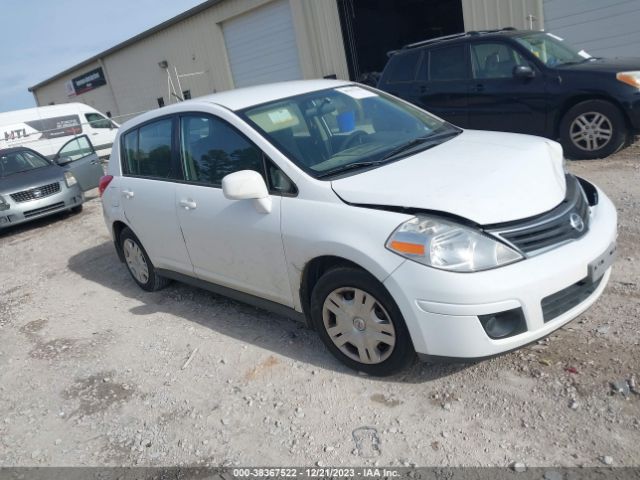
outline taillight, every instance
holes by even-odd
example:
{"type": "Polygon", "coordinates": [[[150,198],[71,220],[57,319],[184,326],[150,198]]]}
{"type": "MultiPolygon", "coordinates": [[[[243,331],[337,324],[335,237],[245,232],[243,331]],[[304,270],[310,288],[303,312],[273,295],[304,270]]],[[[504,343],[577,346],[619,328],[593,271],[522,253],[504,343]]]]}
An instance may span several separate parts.
{"type": "Polygon", "coordinates": [[[98,185],[99,193],[100,197],[102,197],[106,189],[114,177],[110,175],[105,175],[107,176],[102,176],[99,181],[99,187],[98,185]]]}

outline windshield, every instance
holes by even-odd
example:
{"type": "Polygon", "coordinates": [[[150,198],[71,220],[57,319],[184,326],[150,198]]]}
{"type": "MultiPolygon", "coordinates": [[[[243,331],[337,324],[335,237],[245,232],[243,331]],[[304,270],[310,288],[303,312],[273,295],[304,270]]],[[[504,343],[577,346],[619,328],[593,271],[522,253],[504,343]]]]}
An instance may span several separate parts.
{"type": "Polygon", "coordinates": [[[552,34],[540,32],[541,33],[532,33],[517,37],[515,39],[546,65],[550,67],[567,64],[581,63],[591,58],[591,56],[583,51],[578,52],[575,48],[565,42],[559,37],[552,34]]]}
{"type": "Polygon", "coordinates": [[[246,109],[239,114],[247,120],[291,160],[315,178],[324,178],[348,169],[353,170],[360,167],[369,167],[391,161],[442,142],[461,131],[457,128],[393,97],[358,86],[351,85],[291,97],[246,109]]]}
{"type": "Polygon", "coordinates": [[[0,153],[0,179],[14,174],[36,169],[46,167],[51,165],[49,161],[42,157],[29,151],[24,150],[22,151],[17,151],[0,153]]]}

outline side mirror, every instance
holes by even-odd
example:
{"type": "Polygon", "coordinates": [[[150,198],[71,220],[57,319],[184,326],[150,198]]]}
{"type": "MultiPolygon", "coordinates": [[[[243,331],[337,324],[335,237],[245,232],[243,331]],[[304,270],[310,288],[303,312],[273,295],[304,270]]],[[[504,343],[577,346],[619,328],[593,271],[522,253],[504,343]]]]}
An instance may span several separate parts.
{"type": "Polygon", "coordinates": [[[54,158],[55,163],[59,165],[64,165],[68,164],[72,162],[72,158],[66,156],[62,156],[56,155],[54,158]]]}
{"type": "Polygon", "coordinates": [[[222,188],[224,196],[228,199],[233,200],[245,200],[249,199],[254,200],[255,208],[261,213],[270,213],[272,206],[272,200],[263,177],[258,172],[250,170],[242,170],[225,176],[222,180],[222,188]]]}
{"type": "Polygon", "coordinates": [[[535,74],[534,70],[529,66],[525,65],[518,65],[513,68],[513,77],[517,78],[526,79],[534,78],[535,74]]]}

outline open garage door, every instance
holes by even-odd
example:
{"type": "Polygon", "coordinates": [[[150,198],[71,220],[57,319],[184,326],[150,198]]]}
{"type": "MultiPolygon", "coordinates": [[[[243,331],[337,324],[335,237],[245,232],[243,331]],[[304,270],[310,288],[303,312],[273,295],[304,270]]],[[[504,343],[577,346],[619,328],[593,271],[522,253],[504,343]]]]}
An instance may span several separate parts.
{"type": "Polygon", "coordinates": [[[223,23],[223,31],[235,87],[241,87],[279,81],[302,79],[302,75],[298,55],[291,11],[287,0],[278,0],[264,6],[223,23]]]}
{"type": "Polygon", "coordinates": [[[380,72],[386,64],[388,51],[397,49],[407,44],[440,36],[457,33],[464,31],[462,0],[338,0],[339,11],[350,76],[352,80],[363,80],[362,75],[368,72],[380,72]]]}

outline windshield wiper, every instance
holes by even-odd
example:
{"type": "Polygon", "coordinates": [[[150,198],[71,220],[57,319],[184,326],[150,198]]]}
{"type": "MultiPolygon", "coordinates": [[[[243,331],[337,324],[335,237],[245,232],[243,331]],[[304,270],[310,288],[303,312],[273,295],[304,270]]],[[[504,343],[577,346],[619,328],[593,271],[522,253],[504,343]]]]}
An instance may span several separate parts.
{"type": "Polygon", "coordinates": [[[320,174],[315,178],[323,178],[350,170],[371,167],[387,163],[391,160],[411,150],[416,147],[426,143],[431,143],[430,147],[439,144],[439,141],[449,137],[457,136],[462,130],[454,130],[443,133],[418,137],[392,150],[381,158],[377,160],[369,161],[356,162],[341,166],[327,171],[320,174]]]}
{"type": "Polygon", "coordinates": [[[458,130],[454,130],[443,133],[418,137],[405,144],[398,147],[392,150],[386,154],[379,160],[380,162],[387,161],[411,150],[416,147],[425,143],[432,143],[434,147],[438,141],[454,136],[456,136],[461,132],[458,130]]]}
{"type": "Polygon", "coordinates": [[[372,161],[356,162],[341,166],[324,172],[315,178],[324,178],[330,176],[350,170],[370,167],[381,164],[386,162],[380,160],[378,161],[372,161]]]}

